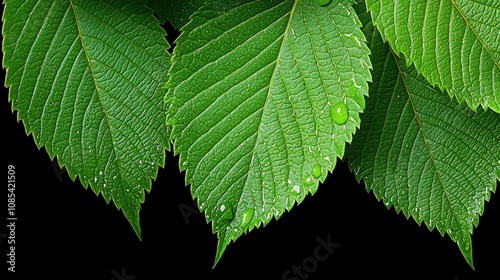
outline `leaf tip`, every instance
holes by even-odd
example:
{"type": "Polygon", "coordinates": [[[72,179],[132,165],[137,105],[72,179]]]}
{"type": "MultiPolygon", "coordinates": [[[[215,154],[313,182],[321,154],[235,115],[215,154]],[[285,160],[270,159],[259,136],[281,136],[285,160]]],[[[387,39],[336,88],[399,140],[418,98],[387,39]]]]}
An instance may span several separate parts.
{"type": "Polygon", "coordinates": [[[122,209],[122,210],[137,236],[140,241],[142,241],[142,234],[140,225],[139,214],[138,212],[131,215],[122,209]]]}
{"type": "Polygon", "coordinates": [[[469,265],[472,269],[472,270],[476,270],[475,269],[473,262],[472,246],[470,244],[470,234],[467,239],[469,239],[467,241],[463,242],[457,242],[457,244],[464,258],[469,265]]]}
{"type": "Polygon", "coordinates": [[[225,232],[221,232],[219,236],[218,241],[214,263],[212,269],[214,269],[218,263],[224,252],[226,248],[230,241],[230,239],[226,234],[225,232]]]}
{"type": "Polygon", "coordinates": [[[142,242],[142,234],[141,229],[139,225],[133,225],[133,228],[140,242],[141,240],[142,242]]]}

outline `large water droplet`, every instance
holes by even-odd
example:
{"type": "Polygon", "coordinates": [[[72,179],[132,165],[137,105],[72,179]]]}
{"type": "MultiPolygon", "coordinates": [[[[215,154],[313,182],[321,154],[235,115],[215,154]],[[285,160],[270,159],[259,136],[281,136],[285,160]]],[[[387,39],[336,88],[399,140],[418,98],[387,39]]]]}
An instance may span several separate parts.
{"type": "Polygon", "coordinates": [[[226,221],[230,222],[229,221],[233,220],[234,214],[233,215],[233,211],[230,210],[232,209],[226,209],[224,206],[224,208],[221,206],[220,210],[224,212],[223,213],[221,217],[222,220],[226,221]]]}
{"type": "Polygon", "coordinates": [[[312,174],[315,178],[319,178],[321,175],[321,167],[319,163],[316,163],[313,168],[312,170],[312,174]]]}
{"type": "Polygon", "coordinates": [[[334,122],[339,125],[344,125],[347,121],[349,116],[348,112],[348,108],[346,104],[342,102],[338,102],[332,107],[331,112],[331,117],[334,122]]]}
{"type": "Polygon", "coordinates": [[[240,221],[241,227],[244,231],[252,219],[254,213],[254,209],[252,208],[246,208],[240,215],[240,221]]]}

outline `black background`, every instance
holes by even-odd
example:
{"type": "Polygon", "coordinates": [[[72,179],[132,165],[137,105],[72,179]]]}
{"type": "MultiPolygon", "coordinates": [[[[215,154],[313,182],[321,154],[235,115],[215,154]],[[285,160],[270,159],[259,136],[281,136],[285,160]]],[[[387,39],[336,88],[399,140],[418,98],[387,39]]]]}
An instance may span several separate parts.
{"type": "MultiPolygon", "coordinates": [[[[179,172],[176,157],[167,151],[166,167],[160,170],[151,192],[147,194],[141,212],[142,241],[139,240],[121,212],[88,189],[84,189],[78,181],[74,182],[54,165],[43,148],[38,150],[31,136],[26,136],[23,124],[16,121],[16,114],[12,113],[6,89],[2,88],[1,101],[4,169],[9,164],[16,167],[16,274],[7,273],[7,239],[0,239],[0,269],[11,279],[30,276],[47,277],[54,279],[136,279],[282,279],[284,272],[310,258],[318,244],[317,238],[328,239],[341,245],[324,261],[320,261],[314,271],[307,273],[308,279],[355,279],[374,278],[399,279],[498,279],[497,268],[500,264],[500,248],[499,235],[500,203],[498,195],[493,194],[486,206],[478,227],[472,236],[475,271],[471,269],[463,258],[457,246],[447,236],[443,237],[435,230],[430,233],[424,225],[420,226],[377,201],[372,193],[367,193],[362,183],[358,184],[344,162],[340,162],[314,196],[309,196],[299,205],[266,227],[255,230],[229,245],[218,265],[212,269],[217,241],[202,214],[188,216],[188,224],[179,208],[190,209],[193,205],[188,186],[184,186],[184,173],[179,172]]],[[[1,204],[5,214],[7,207],[7,195],[5,190],[1,204]]],[[[4,218],[0,233],[7,233],[6,222],[4,218]]]]}

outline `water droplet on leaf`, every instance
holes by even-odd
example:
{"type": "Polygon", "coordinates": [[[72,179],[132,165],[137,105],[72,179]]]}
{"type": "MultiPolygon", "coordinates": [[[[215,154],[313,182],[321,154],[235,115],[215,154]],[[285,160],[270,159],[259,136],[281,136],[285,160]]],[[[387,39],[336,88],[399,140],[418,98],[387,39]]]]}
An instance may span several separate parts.
{"type": "Polygon", "coordinates": [[[321,175],[321,167],[319,163],[316,163],[312,170],[312,174],[315,178],[319,178],[321,175]]]}
{"type": "Polygon", "coordinates": [[[228,221],[228,222],[232,220],[234,216],[233,212],[229,209],[222,210],[222,205],[220,209],[224,212],[223,213],[221,217],[222,220],[227,221],[228,221]]]}
{"type": "Polygon", "coordinates": [[[348,113],[348,108],[346,104],[342,102],[340,102],[335,104],[332,108],[331,113],[331,117],[334,122],[339,125],[342,125],[346,123],[348,119],[349,114],[348,113]]]}
{"type": "Polygon", "coordinates": [[[301,182],[305,185],[310,185],[314,182],[313,181],[310,177],[308,177],[306,178],[301,182]]]}
{"type": "Polygon", "coordinates": [[[246,208],[240,215],[240,221],[241,227],[244,231],[252,219],[254,213],[254,209],[252,208],[246,208]]]}

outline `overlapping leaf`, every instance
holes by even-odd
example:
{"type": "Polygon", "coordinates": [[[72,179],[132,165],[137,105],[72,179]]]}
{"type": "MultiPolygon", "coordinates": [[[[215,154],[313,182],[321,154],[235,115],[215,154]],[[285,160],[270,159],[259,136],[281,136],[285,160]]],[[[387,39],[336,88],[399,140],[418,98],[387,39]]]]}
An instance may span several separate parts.
{"type": "Polygon", "coordinates": [[[365,28],[365,35],[371,39],[371,44],[374,82],[370,89],[370,93],[365,112],[362,116],[361,129],[346,152],[350,165],[358,180],[364,180],[367,190],[372,190],[377,198],[383,201],[388,208],[392,206],[407,217],[412,217],[420,225],[423,221],[430,230],[436,228],[443,236],[446,232],[457,244],[465,258],[472,267],[472,253],[471,236],[474,227],[478,225],[479,217],[483,211],[485,201],[489,201],[490,193],[495,191],[496,180],[500,178],[500,115],[490,110],[474,112],[464,104],[460,105],[430,85],[423,77],[418,74],[413,66],[407,67],[404,60],[398,58],[383,42],[378,32],[374,32],[373,26],[365,28]]]}
{"type": "Polygon", "coordinates": [[[140,237],[139,214],[140,205],[144,200],[144,190],[149,190],[158,168],[164,164],[165,137],[163,91],[161,87],[166,83],[169,64],[168,46],[163,31],[149,9],[144,6],[145,1],[91,1],[87,0],[21,1],[5,1],[3,33],[4,66],[7,70],[6,85],[9,89],[9,98],[12,103],[12,109],[18,111],[18,119],[23,121],[27,133],[31,133],[38,147],[44,146],[51,158],[57,156],[58,162],[65,166],[72,180],[78,176],[84,187],[90,186],[96,194],[101,193],[108,203],[111,199],[117,207],[122,210],[136,232],[140,237]]]}
{"type": "Polygon", "coordinates": [[[366,0],[367,6],[372,12],[374,21],[380,30],[383,36],[391,45],[397,53],[401,52],[411,61],[415,64],[416,69],[433,85],[437,85],[446,90],[451,96],[455,96],[459,102],[466,101],[471,108],[475,109],[480,105],[500,113],[500,0],[453,0],[437,1],[415,0],[402,1],[384,0],[366,0]]]}
{"type": "Polygon", "coordinates": [[[345,144],[350,141],[360,121],[359,114],[363,109],[370,73],[369,51],[365,44],[358,19],[350,1],[332,1],[327,7],[321,7],[313,0],[287,1],[269,0],[221,1],[213,1],[193,15],[189,24],[183,27],[174,53],[166,101],[169,106],[167,121],[171,128],[171,139],[174,143],[174,153],[179,154],[180,168],[186,171],[186,183],[191,185],[192,193],[219,238],[216,263],[228,244],[250,229],[269,223],[273,217],[277,218],[308,194],[316,192],[318,185],[334,167],[337,157],[343,157],[345,144]]]}

